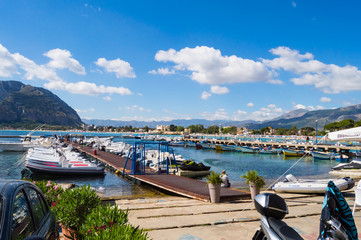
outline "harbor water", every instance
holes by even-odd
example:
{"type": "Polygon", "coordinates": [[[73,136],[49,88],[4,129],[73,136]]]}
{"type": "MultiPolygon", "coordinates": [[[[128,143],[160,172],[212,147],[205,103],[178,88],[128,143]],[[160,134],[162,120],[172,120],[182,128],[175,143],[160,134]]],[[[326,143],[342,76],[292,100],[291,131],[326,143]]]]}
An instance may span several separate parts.
{"type": "MultiPolygon", "coordinates": [[[[174,154],[180,154],[186,159],[192,159],[197,162],[201,162],[205,165],[211,166],[211,170],[218,172],[225,170],[229,176],[232,187],[236,187],[243,188],[247,187],[245,180],[240,178],[249,170],[257,170],[259,174],[265,178],[267,186],[271,184],[294,164],[299,158],[285,158],[281,155],[251,154],[237,152],[206,150],[196,150],[195,148],[173,147],[174,154]]],[[[104,187],[106,190],[106,196],[112,197],[117,196],[129,196],[159,194],[148,187],[143,186],[139,186],[122,177],[117,176],[108,170],[104,176],[90,177],[74,177],[68,176],[64,177],[48,176],[40,175],[39,179],[53,180],[60,183],[74,183],[78,185],[88,184],[95,188],[104,187]]],[[[338,163],[332,160],[324,161],[316,161],[311,157],[307,156],[297,163],[287,174],[292,174],[298,178],[332,178],[328,172],[338,163]]],[[[23,164],[16,168],[12,167],[22,156],[25,153],[13,152],[0,152],[0,179],[21,179],[21,171],[25,164],[23,164]]],[[[0,136],[11,135],[17,136],[22,135],[26,135],[29,131],[0,131],[0,136]]],[[[123,141],[130,144],[141,140],[127,139],[121,138],[121,134],[110,134],[115,136],[114,141],[116,142],[123,141]]],[[[53,132],[36,132],[31,136],[53,135],[53,132]]],[[[14,141],[18,139],[0,139],[0,141],[14,141]]],[[[96,133],[80,133],[86,135],[93,135],[96,133]]],[[[56,132],[57,135],[67,134],[56,132]]],[[[98,134],[102,136],[107,134],[98,134]]]]}

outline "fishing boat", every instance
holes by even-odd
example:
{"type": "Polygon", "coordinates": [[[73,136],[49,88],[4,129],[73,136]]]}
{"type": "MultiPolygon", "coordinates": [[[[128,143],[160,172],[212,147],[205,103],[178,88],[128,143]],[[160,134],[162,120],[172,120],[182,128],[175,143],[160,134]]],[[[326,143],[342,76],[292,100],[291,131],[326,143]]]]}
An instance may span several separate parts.
{"type": "Polygon", "coordinates": [[[190,142],[186,142],[184,145],[184,147],[196,147],[196,143],[195,142],[189,141],[190,142]]]}
{"type": "Polygon", "coordinates": [[[184,147],[185,143],[186,142],[176,141],[172,141],[167,145],[175,147],[184,147]]]}
{"type": "Polygon", "coordinates": [[[240,151],[244,153],[258,153],[259,149],[260,148],[254,148],[247,146],[236,146],[235,149],[236,151],[240,151]]]}
{"type": "Polygon", "coordinates": [[[126,135],[122,135],[122,138],[125,139],[141,139],[141,137],[139,136],[134,135],[130,134],[126,135]]]}
{"type": "Polygon", "coordinates": [[[207,142],[202,142],[201,144],[203,149],[215,149],[215,145],[211,143],[207,142]]]}
{"type": "Polygon", "coordinates": [[[279,149],[265,148],[261,148],[259,151],[260,154],[278,154],[282,151],[279,149]]]}
{"type": "Polygon", "coordinates": [[[335,154],[333,153],[329,153],[316,151],[312,151],[311,154],[315,160],[330,160],[334,158],[335,156],[335,154]]]}
{"type": "Polygon", "coordinates": [[[215,144],[215,150],[222,151],[223,150],[222,145],[218,144],[215,144]]]}
{"type": "Polygon", "coordinates": [[[329,181],[332,180],[338,188],[340,190],[346,190],[350,189],[354,187],[355,183],[353,179],[349,177],[340,178],[333,180],[335,179],[298,179],[291,174],[289,174],[284,181],[279,182],[272,186],[272,190],[277,192],[300,193],[325,193],[329,181]]]}
{"type": "Polygon", "coordinates": [[[81,154],[71,151],[71,148],[64,149],[52,148],[35,148],[30,150],[29,150],[25,158],[25,167],[36,173],[64,174],[65,175],[95,175],[104,174],[104,164],[95,164],[84,158],[81,154]]]}
{"type": "Polygon", "coordinates": [[[306,154],[305,153],[305,152],[301,150],[286,149],[282,149],[282,151],[285,157],[300,157],[306,154]]]}
{"type": "Polygon", "coordinates": [[[196,150],[197,149],[202,149],[203,147],[201,143],[195,143],[196,150]]]}
{"type": "Polygon", "coordinates": [[[235,145],[230,145],[220,144],[216,144],[215,147],[216,150],[225,151],[231,151],[235,150],[235,145]]]}

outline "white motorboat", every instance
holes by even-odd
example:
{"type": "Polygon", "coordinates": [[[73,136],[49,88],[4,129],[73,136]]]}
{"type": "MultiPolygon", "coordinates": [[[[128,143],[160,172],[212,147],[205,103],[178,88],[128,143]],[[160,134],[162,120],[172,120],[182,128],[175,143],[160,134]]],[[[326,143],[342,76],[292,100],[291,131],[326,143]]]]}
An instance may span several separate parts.
{"type": "Polygon", "coordinates": [[[50,148],[48,149],[31,149],[25,158],[26,160],[25,166],[34,172],[38,172],[56,174],[89,175],[104,174],[104,165],[98,164],[93,163],[84,158],[78,153],[72,152],[70,148],[64,149],[60,149],[50,148]]]}
{"type": "Polygon", "coordinates": [[[37,146],[41,144],[42,139],[34,139],[29,136],[26,136],[25,138],[20,141],[0,141],[0,152],[12,151],[13,152],[24,152],[30,148],[37,146]]]}
{"type": "Polygon", "coordinates": [[[274,191],[278,192],[301,193],[325,193],[329,181],[332,180],[339,189],[340,191],[345,190],[351,189],[355,184],[353,178],[347,177],[336,179],[299,179],[295,178],[292,174],[286,175],[286,180],[276,183],[272,188],[274,191]]]}

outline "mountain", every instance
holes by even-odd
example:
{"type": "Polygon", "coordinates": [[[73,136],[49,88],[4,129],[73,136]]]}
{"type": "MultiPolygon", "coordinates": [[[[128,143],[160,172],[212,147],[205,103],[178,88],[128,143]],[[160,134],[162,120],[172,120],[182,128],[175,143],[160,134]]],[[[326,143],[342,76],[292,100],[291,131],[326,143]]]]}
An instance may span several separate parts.
{"type": "Polygon", "coordinates": [[[146,126],[154,128],[158,125],[174,125],[187,127],[191,125],[202,124],[205,128],[213,125],[222,126],[243,126],[252,129],[257,129],[270,126],[274,128],[289,128],[295,125],[298,129],[305,127],[316,127],[316,119],[319,130],[328,123],[340,121],[346,119],[350,119],[357,120],[361,119],[361,104],[334,109],[320,110],[310,111],[303,109],[295,110],[268,121],[259,122],[251,120],[241,121],[234,121],[216,120],[212,121],[204,119],[196,119],[186,120],[184,119],[168,121],[155,121],[151,122],[139,121],[122,121],[110,120],[88,119],[83,119],[83,122],[87,124],[93,124],[99,126],[111,126],[115,127],[124,126],[142,127],[146,126]]]}
{"type": "Polygon", "coordinates": [[[334,122],[341,121],[345,119],[350,119],[357,120],[361,119],[361,104],[356,105],[344,107],[334,109],[327,109],[323,110],[307,111],[302,113],[301,111],[295,113],[295,111],[289,113],[275,119],[256,124],[248,124],[245,126],[251,129],[256,129],[270,126],[274,128],[282,128],[280,127],[289,128],[295,125],[298,129],[305,127],[316,127],[316,119],[317,121],[317,127],[322,129],[324,125],[334,122]]]}
{"type": "Polygon", "coordinates": [[[247,124],[254,123],[256,122],[251,120],[243,121],[232,121],[218,120],[212,121],[204,119],[189,119],[191,120],[182,119],[167,121],[154,121],[150,122],[142,121],[127,121],[111,120],[89,119],[82,119],[83,122],[87,124],[91,124],[99,126],[112,126],[114,127],[127,126],[131,125],[133,127],[143,127],[147,126],[155,129],[157,125],[171,125],[187,127],[191,125],[201,124],[205,127],[207,127],[215,125],[220,126],[218,125],[225,126],[241,126],[247,124]]]}
{"type": "Polygon", "coordinates": [[[0,122],[11,123],[45,123],[51,125],[79,126],[82,122],[76,111],[54,94],[46,89],[30,86],[17,81],[0,81],[0,122]]]}
{"type": "Polygon", "coordinates": [[[298,117],[302,117],[304,114],[308,112],[308,110],[304,109],[297,109],[282,115],[272,120],[273,121],[274,121],[282,119],[289,119],[298,117]]]}

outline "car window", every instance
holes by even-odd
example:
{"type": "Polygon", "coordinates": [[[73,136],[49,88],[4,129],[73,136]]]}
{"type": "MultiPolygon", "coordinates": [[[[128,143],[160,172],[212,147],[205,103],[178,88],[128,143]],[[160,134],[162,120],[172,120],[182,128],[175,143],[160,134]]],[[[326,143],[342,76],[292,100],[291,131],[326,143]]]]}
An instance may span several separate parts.
{"type": "Polygon", "coordinates": [[[36,221],[39,225],[46,213],[46,209],[44,209],[44,206],[42,202],[42,198],[39,197],[39,193],[35,189],[31,188],[28,188],[28,191],[29,199],[33,208],[34,216],[36,220],[36,221]]]}
{"type": "Polygon", "coordinates": [[[23,191],[20,191],[16,194],[15,199],[13,205],[12,217],[11,232],[11,238],[12,240],[23,239],[31,235],[34,231],[34,225],[31,216],[30,210],[25,196],[23,191]]]}

